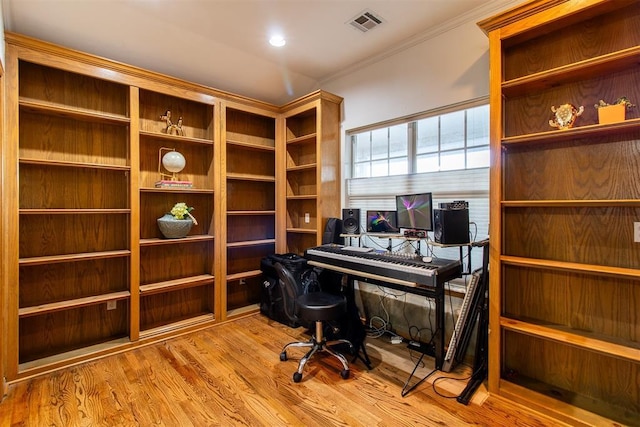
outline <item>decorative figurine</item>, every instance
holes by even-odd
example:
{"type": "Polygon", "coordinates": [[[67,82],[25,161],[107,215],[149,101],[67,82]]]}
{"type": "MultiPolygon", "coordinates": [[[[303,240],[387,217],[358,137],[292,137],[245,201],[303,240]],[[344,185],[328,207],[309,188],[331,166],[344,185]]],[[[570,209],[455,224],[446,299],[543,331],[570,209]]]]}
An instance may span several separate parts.
{"type": "Polygon", "coordinates": [[[184,136],[184,132],[182,128],[183,119],[181,116],[178,120],[178,121],[176,125],[175,124],[173,130],[174,130],[176,135],[180,136],[184,136]]]}
{"type": "Polygon", "coordinates": [[[160,116],[160,120],[164,121],[165,125],[164,132],[168,135],[185,136],[184,131],[182,127],[183,121],[182,117],[179,118],[177,124],[173,124],[171,117],[171,110],[166,110],[165,114],[160,116]]]}
{"type": "Polygon", "coordinates": [[[173,124],[171,120],[171,112],[170,110],[166,110],[165,114],[160,116],[160,120],[164,121],[166,125],[164,129],[164,133],[170,134],[170,131],[173,126],[173,124]]]}
{"type": "Polygon", "coordinates": [[[572,128],[577,117],[581,115],[584,111],[584,105],[577,108],[574,105],[566,103],[558,107],[552,106],[551,110],[554,114],[553,120],[549,120],[550,126],[555,127],[562,130],[572,128]]]}

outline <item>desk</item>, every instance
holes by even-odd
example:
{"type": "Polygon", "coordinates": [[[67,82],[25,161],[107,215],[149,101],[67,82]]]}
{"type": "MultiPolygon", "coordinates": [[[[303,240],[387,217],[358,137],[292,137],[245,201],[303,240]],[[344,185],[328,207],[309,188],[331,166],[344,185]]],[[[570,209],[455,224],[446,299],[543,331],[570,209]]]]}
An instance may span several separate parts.
{"type": "MultiPolygon", "coordinates": [[[[444,283],[456,277],[460,277],[462,271],[461,262],[457,260],[434,259],[431,263],[425,263],[420,260],[412,261],[410,265],[397,264],[391,255],[373,254],[369,255],[350,251],[340,252],[341,248],[336,245],[326,245],[320,247],[310,248],[305,251],[305,257],[310,265],[343,274],[347,278],[349,293],[353,294],[355,280],[403,291],[433,299],[436,307],[436,328],[433,338],[434,346],[433,350],[436,370],[442,369],[445,353],[445,294],[444,283]],[[427,270],[431,270],[431,274],[411,273],[405,270],[419,270],[423,267],[427,270]],[[388,268],[384,267],[388,262],[388,268]]],[[[405,385],[402,395],[405,395],[428,377],[426,377],[407,390],[408,383],[414,372],[405,385]]],[[[416,365],[420,363],[422,356],[416,365]]]]}

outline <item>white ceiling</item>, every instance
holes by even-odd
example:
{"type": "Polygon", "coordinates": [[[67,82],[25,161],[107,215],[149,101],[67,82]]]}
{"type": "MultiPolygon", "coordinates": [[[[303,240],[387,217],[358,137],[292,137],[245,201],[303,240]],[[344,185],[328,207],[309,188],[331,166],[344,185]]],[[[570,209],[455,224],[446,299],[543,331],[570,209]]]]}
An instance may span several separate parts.
{"type": "Polygon", "coordinates": [[[280,105],[321,87],[323,82],[395,52],[459,24],[522,2],[516,0],[1,0],[5,29],[219,89],[280,105]],[[366,9],[383,18],[384,23],[364,34],[347,23],[366,9]],[[287,46],[278,49],[269,45],[267,39],[274,31],[279,31],[287,38],[287,46]]]}

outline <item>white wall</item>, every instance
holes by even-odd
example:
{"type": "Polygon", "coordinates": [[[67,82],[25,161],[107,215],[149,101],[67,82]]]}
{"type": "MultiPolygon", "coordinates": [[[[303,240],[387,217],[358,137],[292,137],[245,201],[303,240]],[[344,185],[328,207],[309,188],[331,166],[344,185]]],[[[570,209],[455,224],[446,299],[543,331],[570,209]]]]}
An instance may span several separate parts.
{"type": "Polygon", "coordinates": [[[488,38],[477,26],[474,22],[468,22],[454,29],[344,76],[324,83],[323,88],[344,98],[343,129],[347,130],[370,124],[405,116],[488,95],[489,75],[488,38]]]}
{"type": "MultiPolygon", "coordinates": [[[[351,129],[395,119],[486,96],[489,94],[489,39],[477,25],[480,20],[519,4],[523,0],[496,0],[486,3],[486,7],[479,8],[462,17],[455,23],[446,23],[447,27],[436,29],[429,35],[425,35],[422,40],[395,53],[322,82],[322,89],[343,97],[342,148],[343,178],[349,178],[350,153],[345,142],[346,132],[351,129]]],[[[342,188],[343,204],[345,192],[342,188]]]]}

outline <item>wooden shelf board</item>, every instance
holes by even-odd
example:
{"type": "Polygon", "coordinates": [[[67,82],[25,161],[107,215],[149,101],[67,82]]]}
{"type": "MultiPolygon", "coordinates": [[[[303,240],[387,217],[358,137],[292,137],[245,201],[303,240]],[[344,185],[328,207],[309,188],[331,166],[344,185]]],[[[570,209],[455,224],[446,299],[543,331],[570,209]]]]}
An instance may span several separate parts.
{"type": "Polygon", "coordinates": [[[316,137],[318,133],[312,133],[305,135],[301,136],[287,140],[287,144],[292,144],[308,142],[315,142],[316,137]]]}
{"type": "Polygon", "coordinates": [[[251,271],[246,271],[238,273],[229,274],[228,273],[226,278],[228,283],[230,281],[235,281],[243,279],[247,279],[261,276],[263,271],[259,270],[249,270],[251,271]]]}
{"type": "Polygon", "coordinates": [[[629,119],[622,122],[607,124],[597,124],[580,126],[563,130],[554,130],[537,133],[506,137],[502,138],[502,144],[507,145],[528,143],[537,142],[552,142],[570,140],[587,137],[594,137],[608,135],[617,132],[634,131],[640,129],[640,119],[629,119]]]}
{"type": "Polygon", "coordinates": [[[318,197],[317,196],[316,194],[313,194],[309,195],[289,195],[287,196],[287,200],[314,200],[318,197]]]}
{"type": "Polygon", "coordinates": [[[309,163],[311,164],[307,164],[290,167],[287,167],[286,171],[289,173],[294,172],[292,173],[298,172],[302,172],[314,170],[317,168],[317,163],[309,163]]]}
{"type": "Polygon", "coordinates": [[[276,240],[274,239],[263,239],[261,240],[255,240],[235,242],[231,242],[227,243],[227,248],[234,248],[249,247],[266,245],[271,244],[275,244],[276,240]]]}
{"type": "Polygon", "coordinates": [[[146,137],[169,142],[178,143],[200,144],[205,145],[213,145],[214,141],[208,139],[183,136],[169,135],[158,132],[140,130],[139,133],[141,137],[146,137]]]}
{"type": "Polygon", "coordinates": [[[213,323],[215,319],[213,313],[206,314],[203,314],[189,318],[170,323],[164,325],[143,330],[140,331],[140,339],[146,339],[158,335],[165,334],[169,334],[173,337],[177,331],[188,332],[187,328],[197,325],[213,323]]]}
{"type": "Polygon", "coordinates": [[[275,210],[258,210],[254,211],[250,210],[240,210],[236,211],[227,211],[227,215],[230,216],[260,216],[275,215],[275,210]]]}
{"type": "Polygon", "coordinates": [[[245,149],[264,151],[275,152],[275,140],[264,140],[267,141],[271,141],[271,145],[265,145],[257,144],[249,142],[242,141],[230,138],[229,139],[229,135],[226,142],[228,146],[232,146],[239,147],[245,149]]]}
{"type": "Polygon", "coordinates": [[[74,363],[84,361],[107,354],[129,347],[131,344],[130,338],[126,337],[112,340],[102,343],[93,345],[47,357],[19,364],[19,378],[26,378],[30,376],[50,371],[63,366],[69,366],[74,363]]]}
{"type": "Polygon", "coordinates": [[[144,239],[140,239],[140,247],[167,245],[180,244],[214,241],[214,236],[210,235],[194,235],[192,236],[187,236],[183,238],[175,239],[166,239],[156,238],[144,239]]]}
{"type": "Polygon", "coordinates": [[[232,173],[227,173],[227,180],[235,180],[254,181],[271,182],[275,182],[275,176],[259,175],[248,174],[232,173]]]}
{"type": "MultiPolygon", "coordinates": [[[[535,381],[525,381],[526,387],[512,382],[501,379],[499,395],[504,398],[522,405],[533,410],[554,418],[549,420],[551,425],[560,420],[571,425],[593,426],[600,425],[617,425],[612,420],[581,408],[572,403],[564,402],[555,397],[555,393],[564,393],[559,388],[535,381]],[[544,393],[554,391],[553,397],[544,393]]],[[[609,408],[600,411],[610,413],[617,418],[621,417],[619,408],[614,408],[599,401],[599,408],[609,408]]],[[[594,405],[594,399],[588,399],[584,402],[585,398],[577,397],[575,393],[565,392],[586,404],[581,406],[594,405]]]]}
{"type": "Polygon", "coordinates": [[[228,309],[227,316],[227,320],[234,320],[241,317],[251,315],[259,312],[260,308],[260,304],[250,304],[250,305],[229,310],[228,309]]]}
{"type": "Polygon", "coordinates": [[[622,277],[640,280],[640,269],[635,269],[597,265],[576,263],[542,259],[532,258],[527,258],[504,255],[499,258],[503,264],[536,268],[578,272],[588,274],[605,275],[618,277],[622,277]]]}
{"type": "Polygon", "coordinates": [[[112,293],[93,296],[58,302],[43,304],[37,306],[25,307],[19,309],[19,317],[27,317],[59,311],[77,308],[99,304],[109,301],[116,301],[126,299],[130,297],[130,291],[121,291],[112,293]]]}
{"type": "Polygon", "coordinates": [[[172,193],[177,194],[181,193],[202,194],[214,194],[214,190],[212,189],[185,188],[177,187],[165,188],[145,187],[141,187],[140,190],[141,193],[172,193]]]}
{"type": "Polygon", "coordinates": [[[28,266],[49,264],[56,263],[70,262],[121,257],[128,257],[132,253],[128,250],[116,250],[112,251],[94,252],[57,255],[43,256],[37,257],[19,258],[19,266],[28,266]]]}
{"type": "Polygon", "coordinates": [[[141,296],[153,295],[154,294],[168,292],[180,289],[203,286],[204,285],[214,285],[214,276],[207,274],[188,277],[166,281],[148,284],[139,286],[141,296]]]}
{"type": "Polygon", "coordinates": [[[502,201],[501,204],[504,207],[640,207],[640,199],[616,199],[614,200],[518,200],[502,201]]]}
{"type": "Polygon", "coordinates": [[[100,169],[118,171],[128,171],[132,168],[128,166],[82,162],[77,162],[53,160],[49,160],[32,158],[20,158],[18,163],[23,164],[48,166],[69,167],[75,168],[96,169],[100,169]]]}
{"type": "Polygon", "coordinates": [[[640,46],[636,46],[616,52],[581,61],[552,69],[503,82],[502,87],[503,95],[508,97],[517,96],[527,93],[543,90],[562,84],[578,81],[587,78],[591,78],[595,73],[599,74],[612,73],[635,67],[640,63],[640,46]]]}
{"type": "Polygon", "coordinates": [[[79,209],[61,208],[22,208],[18,210],[20,215],[54,215],[58,214],[67,215],[76,215],[99,214],[128,214],[132,211],[129,209],[95,209],[83,208],[79,209]]]}
{"type": "Polygon", "coordinates": [[[288,228],[286,229],[287,233],[310,234],[317,234],[317,230],[313,229],[297,228],[288,228]]]}
{"type": "Polygon", "coordinates": [[[636,363],[640,362],[640,347],[635,348],[630,346],[632,342],[625,342],[625,344],[620,344],[597,338],[583,331],[579,331],[558,325],[551,326],[531,323],[504,317],[500,317],[500,326],[505,329],[545,339],[580,348],[586,351],[595,352],[602,354],[606,356],[629,360],[636,363]]]}
{"type": "Polygon", "coordinates": [[[64,117],[100,123],[124,125],[130,124],[130,118],[123,115],[114,114],[81,108],[73,107],[66,105],[40,100],[23,97],[19,97],[19,107],[25,111],[44,114],[51,114],[64,117]]]}

